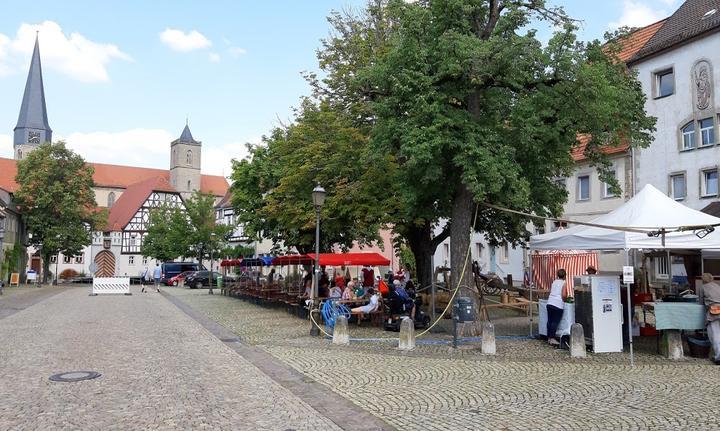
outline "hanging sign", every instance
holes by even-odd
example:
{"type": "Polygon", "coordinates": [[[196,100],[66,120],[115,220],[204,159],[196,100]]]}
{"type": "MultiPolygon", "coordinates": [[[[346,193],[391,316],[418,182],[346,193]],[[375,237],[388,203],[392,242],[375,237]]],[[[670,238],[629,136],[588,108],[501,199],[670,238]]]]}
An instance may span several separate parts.
{"type": "Polygon", "coordinates": [[[623,283],[626,284],[633,284],[634,282],[634,267],[632,266],[623,266],[623,283]]]}

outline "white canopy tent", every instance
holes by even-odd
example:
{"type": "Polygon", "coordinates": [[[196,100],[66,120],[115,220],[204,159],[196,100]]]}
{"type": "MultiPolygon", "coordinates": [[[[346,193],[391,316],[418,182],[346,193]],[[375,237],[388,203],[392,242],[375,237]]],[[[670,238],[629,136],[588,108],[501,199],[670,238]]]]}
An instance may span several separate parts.
{"type": "MultiPolygon", "coordinates": [[[[720,249],[720,228],[714,231],[713,226],[720,226],[720,218],[689,208],[665,195],[654,187],[648,184],[635,196],[620,207],[591,221],[590,224],[606,226],[605,227],[578,225],[563,230],[530,237],[529,251],[538,250],[566,249],[583,250],[624,250],[626,265],[628,261],[627,250],[635,249],[720,249]]],[[[631,361],[633,365],[633,350],[631,329],[628,324],[631,361]]],[[[631,304],[629,284],[627,288],[627,304],[631,304]]],[[[628,306],[627,314],[628,322],[631,322],[631,310],[628,306]]]]}
{"type": "Polygon", "coordinates": [[[720,249],[720,231],[711,233],[701,239],[695,234],[704,230],[703,226],[720,225],[720,218],[690,208],[670,198],[651,185],[646,185],[639,193],[620,207],[591,221],[592,224],[629,229],[625,231],[592,226],[578,225],[559,231],[531,237],[529,248],[535,250],[569,249],[580,250],[619,250],[642,249],[720,249]],[[671,232],[678,227],[698,227],[694,229],[680,232],[671,232]],[[668,232],[663,236],[660,232],[664,227],[668,232]],[[651,231],[656,236],[648,236],[651,231]]]}

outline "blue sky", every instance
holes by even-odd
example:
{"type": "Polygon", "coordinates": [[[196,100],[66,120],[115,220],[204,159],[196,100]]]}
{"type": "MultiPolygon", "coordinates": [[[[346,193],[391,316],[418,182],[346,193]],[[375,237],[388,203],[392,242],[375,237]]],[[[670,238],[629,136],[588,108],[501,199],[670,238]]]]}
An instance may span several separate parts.
{"type": "MultiPolygon", "coordinates": [[[[315,51],[329,31],[326,17],[331,10],[364,4],[364,0],[207,1],[131,1],[117,2],[36,0],[32,2],[1,2],[0,34],[0,157],[12,157],[11,134],[16,122],[35,33],[39,29],[48,113],[55,139],[62,138],[89,161],[167,168],[169,164],[169,142],[180,135],[187,115],[194,137],[203,142],[203,172],[228,175],[231,158],[245,156],[244,143],[257,141],[275,125],[292,117],[292,107],[310,90],[299,73],[316,69],[315,51]]],[[[675,11],[679,0],[556,0],[549,3],[563,6],[570,15],[582,21],[581,39],[601,38],[604,32],[619,25],[646,25],[675,11]]]]}

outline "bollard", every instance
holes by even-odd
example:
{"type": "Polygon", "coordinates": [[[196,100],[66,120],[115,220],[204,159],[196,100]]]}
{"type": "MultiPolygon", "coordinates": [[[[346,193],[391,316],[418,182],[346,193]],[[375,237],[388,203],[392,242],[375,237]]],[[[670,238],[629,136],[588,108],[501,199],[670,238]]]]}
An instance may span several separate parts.
{"type": "Polygon", "coordinates": [[[401,322],[399,337],[399,341],[398,348],[401,350],[411,350],[415,348],[415,334],[414,321],[408,317],[404,317],[401,322]]]}
{"type": "Polygon", "coordinates": [[[571,325],[570,346],[570,354],[572,358],[586,358],[586,347],[583,326],[579,323],[575,323],[571,325]]]}
{"type": "Polygon", "coordinates": [[[346,316],[338,316],[335,321],[333,332],[333,338],[332,340],[333,344],[345,345],[349,345],[349,334],[347,320],[346,316]]]}
{"type": "Polygon", "coordinates": [[[496,354],[496,342],[495,337],[494,326],[490,321],[485,321],[482,325],[482,332],[481,351],[483,354],[494,355],[496,354]]]}
{"type": "Polygon", "coordinates": [[[679,330],[664,330],[663,333],[663,343],[664,351],[666,358],[673,360],[678,360],[684,358],[683,346],[682,341],[681,334],[679,330]]]}

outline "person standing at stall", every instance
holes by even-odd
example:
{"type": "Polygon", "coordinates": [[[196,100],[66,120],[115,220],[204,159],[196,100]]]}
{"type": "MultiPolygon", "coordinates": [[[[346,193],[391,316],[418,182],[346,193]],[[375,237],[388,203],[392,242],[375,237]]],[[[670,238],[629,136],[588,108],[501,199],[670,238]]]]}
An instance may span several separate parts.
{"type": "Polygon", "coordinates": [[[706,316],[708,337],[713,347],[714,356],[713,361],[716,365],[720,365],[720,286],[714,280],[712,274],[703,272],[702,277],[703,284],[702,293],[704,303],[708,308],[706,316]]]}
{"type": "Polygon", "coordinates": [[[557,272],[557,279],[552,282],[547,304],[547,335],[549,344],[555,346],[559,346],[560,344],[556,337],[556,333],[564,311],[564,301],[566,297],[566,273],[565,269],[559,269],[557,272]]]}

